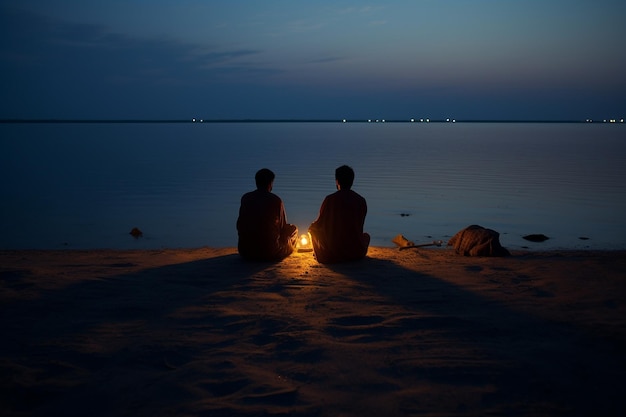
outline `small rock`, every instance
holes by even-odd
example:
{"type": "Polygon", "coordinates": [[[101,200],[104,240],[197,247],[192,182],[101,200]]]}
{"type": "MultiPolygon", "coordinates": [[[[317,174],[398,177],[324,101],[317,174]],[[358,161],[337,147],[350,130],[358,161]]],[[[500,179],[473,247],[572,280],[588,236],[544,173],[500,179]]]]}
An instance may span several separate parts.
{"type": "Polygon", "coordinates": [[[130,231],[130,234],[136,239],[137,239],[143,236],[143,232],[139,229],[135,227],[130,231]]]}
{"type": "Polygon", "coordinates": [[[530,234],[522,237],[524,238],[524,239],[529,241],[536,242],[542,242],[549,239],[550,238],[542,234],[530,234]]]}

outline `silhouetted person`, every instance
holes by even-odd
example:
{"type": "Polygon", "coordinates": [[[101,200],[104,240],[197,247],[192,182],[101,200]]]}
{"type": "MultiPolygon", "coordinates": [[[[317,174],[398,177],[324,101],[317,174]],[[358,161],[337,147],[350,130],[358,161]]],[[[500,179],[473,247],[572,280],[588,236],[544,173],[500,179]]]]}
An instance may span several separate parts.
{"type": "Polygon", "coordinates": [[[276,195],[272,193],[273,183],[275,176],[271,170],[265,168],[258,171],[255,176],[257,189],[242,195],[237,223],[238,237],[238,250],[241,256],[247,260],[266,261],[279,261],[292,253],[296,245],[297,231],[296,226],[287,223],[285,210],[282,200],[276,195]]]}
{"type": "Polygon", "coordinates": [[[314,252],[319,263],[331,263],[361,259],[366,256],[370,240],[370,235],[363,232],[364,223],[367,212],[366,200],[359,194],[351,190],[354,179],[354,171],[348,165],[343,165],[335,170],[337,192],[326,196],[321,206],[318,218],[311,225],[309,230],[311,234],[314,252]]]}

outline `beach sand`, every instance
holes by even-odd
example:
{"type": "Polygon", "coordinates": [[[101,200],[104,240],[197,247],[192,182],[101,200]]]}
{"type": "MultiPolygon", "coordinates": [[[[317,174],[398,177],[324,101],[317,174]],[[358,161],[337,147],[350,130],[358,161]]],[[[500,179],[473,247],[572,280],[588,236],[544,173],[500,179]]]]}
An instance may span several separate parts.
{"type": "Polygon", "coordinates": [[[370,248],[367,260],[330,266],[317,264],[311,253],[296,253],[279,263],[245,263],[232,248],[203,248],[186,250],[0,251],[0,413],[4,416],[252,416],[279,415],[316,416],[452,416],[457,415],[556,416],[626,416],[626,251],[515,251],[507,258],[462,257],[448,248],[425,248],[400,251],[393,248],[370,248]]]}

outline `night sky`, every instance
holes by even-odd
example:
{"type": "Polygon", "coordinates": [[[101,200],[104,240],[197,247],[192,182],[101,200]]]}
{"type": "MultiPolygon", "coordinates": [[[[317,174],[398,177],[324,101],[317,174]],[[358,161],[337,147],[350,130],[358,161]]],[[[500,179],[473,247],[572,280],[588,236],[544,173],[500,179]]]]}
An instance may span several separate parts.
{"type": "Polygon", "coordinates": [[[0,119],[19,118],[223,119],[262,118],[301,119],[436,118],[511,120],[576,120],[626,117],[626,2],[622,0],[490,0],[404,0],[400,1],[194,0],[0,0],[0,119]]]}

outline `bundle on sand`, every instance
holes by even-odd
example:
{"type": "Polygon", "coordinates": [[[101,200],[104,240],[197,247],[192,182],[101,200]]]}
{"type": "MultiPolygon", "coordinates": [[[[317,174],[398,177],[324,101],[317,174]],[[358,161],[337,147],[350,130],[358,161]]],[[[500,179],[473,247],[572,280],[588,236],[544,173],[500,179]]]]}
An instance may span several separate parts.
{"type": "Polygon", "coordinates": [[[510,252],[499,243],[499,233],[491,229],[488,229],[478,225],[471,225],[456,233],[449,241],[447,246],[453,246],[456,252],[465,256],[509,256],[510,252]]]}

